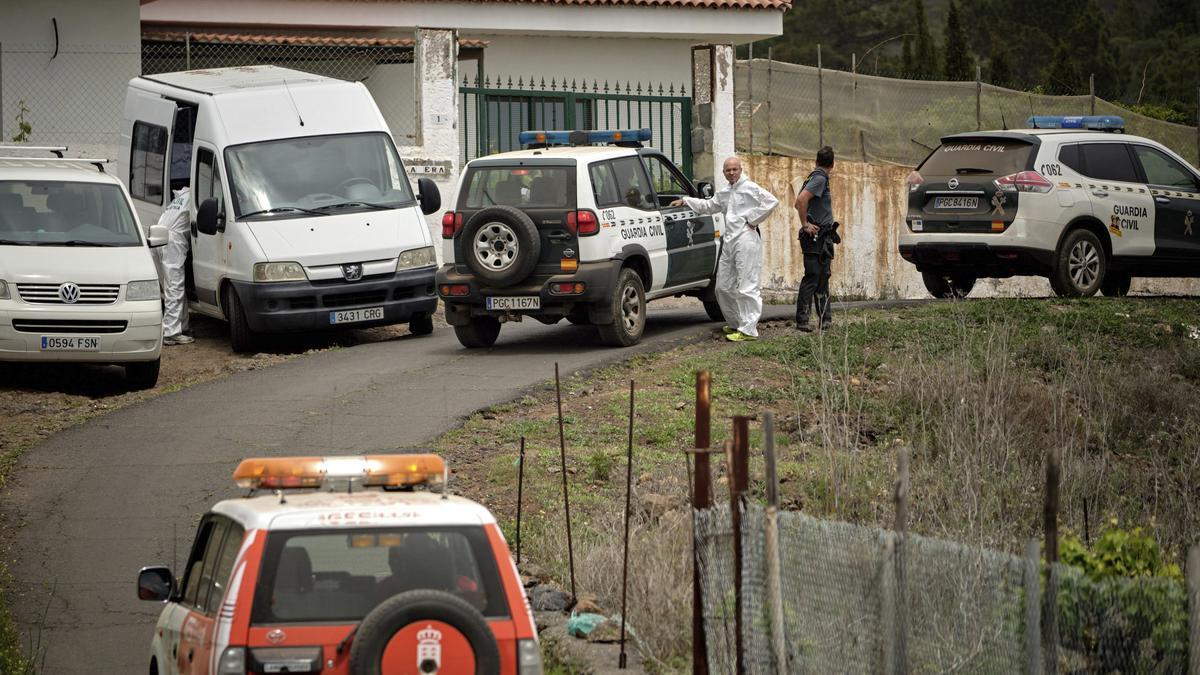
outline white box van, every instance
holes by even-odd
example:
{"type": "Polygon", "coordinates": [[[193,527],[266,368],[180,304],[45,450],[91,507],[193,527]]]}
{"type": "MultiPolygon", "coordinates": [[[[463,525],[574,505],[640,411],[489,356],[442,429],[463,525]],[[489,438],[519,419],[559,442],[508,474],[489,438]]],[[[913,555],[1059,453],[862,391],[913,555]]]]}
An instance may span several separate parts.
{"type": "Polygon", "coordinates": [[[124,365],[129,387],[141,390],[155,386],[159,375],[162,327],[158,276],[148,247],[166,244],[167,228],[155,224],[144,237],[125,189],[116,178],[103,172],[104,161],[61,159],[63,148],[17,147],[0,147],[0,257],[0,361],[39,362],[112,363],[124,365]],[[54,151],[59,158],[10,157],[18,151],[54,151]]]}
{"type": "Polygon", "coordinates": [[[434,283],[436,261],[432,238],[423,216],[440,208],[438,189],[430,180],[419,180],[419,194],[414,195],[384,119],[364,85],[271,66],[255,66],[167,73],[131,79],[125,101],[119,176],[126,181],[143,223],[155,223],[176,189],[191,188],[192,244],[186,274],[189,305],[196,312],[229,321],[234,351],[253,350],[255,334],[408,323],[413,333],[429,334],[437,301],[434,283]]]}

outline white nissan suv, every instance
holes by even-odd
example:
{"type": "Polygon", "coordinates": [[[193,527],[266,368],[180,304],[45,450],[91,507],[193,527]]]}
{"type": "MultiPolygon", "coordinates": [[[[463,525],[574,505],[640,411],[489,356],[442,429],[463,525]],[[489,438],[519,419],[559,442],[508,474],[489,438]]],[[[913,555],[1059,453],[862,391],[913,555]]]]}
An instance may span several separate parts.
{"type": "Polygon", "coordinates": [[[1192,226],[1200,209],[1200,172],[1157,141],[1123,134],[1124,120],[1114,116],[1030,117],[1029,129],[964,133],[942,138],[942,142],[908,178],[909,211],[898,242],[902,258],[916,265],[928,290],[936,297],[965,297],[979,277],[1005,278],[1019,275],[1046,276],[1059,296],[1125,295],[1133,277],[1200,277],[1200,226],[1192,226]]]}

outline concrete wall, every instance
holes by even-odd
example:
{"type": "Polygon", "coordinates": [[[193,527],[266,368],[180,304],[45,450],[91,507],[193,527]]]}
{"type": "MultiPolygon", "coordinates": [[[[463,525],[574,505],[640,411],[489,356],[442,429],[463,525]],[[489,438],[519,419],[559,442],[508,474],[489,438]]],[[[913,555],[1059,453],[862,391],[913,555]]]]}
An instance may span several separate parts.
{"type": "Polygon", "coordinates": [[[64,144],[83,154],[110,154],[115,150],[126,83],[140,73],[139,0],[41,0],[37,2],[5,3],[0,22],[0,135],[6,143],[19,131],[16,118],[21,100],[29,112],[24,115],[32,128],[30,141],[39,145],[64,144]],[[57,19],[57,57],[54,26],[51,19],[57,19]]]}
{"type": "MultiPolygon", "coordinates": [[[[898,251],[898,232],[907,210],[907,197],[904,180],[910,168],[838,160],[831,175],[835,218],[841,225],[842,242],[834,262],[831,290],[835,298],[923,298],[928,294],[915,267],[901,258],[898,251]]],[[[772,156],[750,156],[745,158],[745,168],[749,176],[780,199],[781,204],[761,228],[766,243],[762,286],[766,294],[793,297],[803,272],[802,253],[796,234],[800,226],[795,210],[796,183],[803,180],[813,168],[813,159],[772,156]]],[[[1038,277],[1014,277],[1009,279],[983,279],[972,290],[972,297],[1053,296],[1048,280],[1038,277]]],[[[1132,288],[1133,293],[1200,294],[1200,280],[1135,279],[1132,288]]]]}

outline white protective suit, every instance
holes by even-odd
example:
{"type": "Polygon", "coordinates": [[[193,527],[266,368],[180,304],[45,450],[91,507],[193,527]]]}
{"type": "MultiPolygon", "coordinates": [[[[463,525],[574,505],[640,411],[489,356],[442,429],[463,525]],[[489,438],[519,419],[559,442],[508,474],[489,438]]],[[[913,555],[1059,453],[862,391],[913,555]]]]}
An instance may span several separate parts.
{"type": "Polygon", "coordinates": [[[715,293],[718,303],[729,326],[749,336],[758,337],[757,324],[762,313],[760,282],[763,258],[763,246],[761,235],[748,226],[761,224],[778,204],[778,199],[751,180],[743,173],[737,182],[721,190],[711,199],[682,198],[688,207],[699,213],[708,214],[722,212],[725,217],[721,254],[718,262],[715,293]]]}
{"type": "Polygon", "coordinates": [[[185,266],[191,238],[189,206],[191,197],[189,188],[185,187],[173,193],[173,199],[158,220],[158,224],[167,226],[169,233],[168,242],[159,252],[160,278],[164,296],[163,330],[164,337],[175,336],[187,331],[189,324],[188,311],[185,294],[185,266]]]}

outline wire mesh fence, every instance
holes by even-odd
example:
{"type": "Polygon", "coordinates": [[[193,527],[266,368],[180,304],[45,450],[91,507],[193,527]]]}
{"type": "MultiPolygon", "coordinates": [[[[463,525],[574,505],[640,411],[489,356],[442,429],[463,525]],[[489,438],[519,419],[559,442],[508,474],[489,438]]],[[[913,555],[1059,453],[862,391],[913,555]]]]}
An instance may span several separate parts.
{"type": "Polygon", "coordinates": [[[943,82],[886,78],[760,59],[737,62],[735,82],[736,110],[736,141],[743,151],[800,156],[812,155],[823,145],[830,145],[842,157],[915,166],[937,146],[942,135],[968,131],[1023,128],[1031,115],[1115,114],[1125,118],[1127,132],[1159,141],[1193,163],[1200,159],[1200,131],[1195,127],[1175,124],[1146,117],[1091,95],[1050,95],[1013,90],[979,82],[943,82]]]}
{"type": "Polygon", "coordinates": [[[415,38],[261,35],[162,32],[144,34],[142,46],[142,73],[146,75],[187,70],[259,65],[274,65],[343,80],[363,82],[370,91],[391,131],[398,141],[415,141],[418,131],[417,114],[416,73],[414,63],[415,38]]]}
{"type": "MultiPolygon", "coordinates": [[[[770,522],[765,508],[752,504],[744,512],[741,601],[743,621],[742,667],[746,673],[1019,673],[1182,673],[1188,671],[1189,598],[1184,582],[1168,578],[1090,578],[1077,568],[1055,565],[1053,576],[1037,561],[1037,546],[1025,557],[910,534],[901,538],[891,531],[815,519],[796,512],[778,513],[779,602],[769,594],[772,547],[767,545],[770,522]],[[1041,619],[1051,597],[1050,609],[1053,620],[1041,619]],[[779,636],[782,649],[772,646],[772,636],[779,636]]],[[[709,668],[712,673],[737,673],[734,538],[728,505],[694,512],[709,668]]]]}

